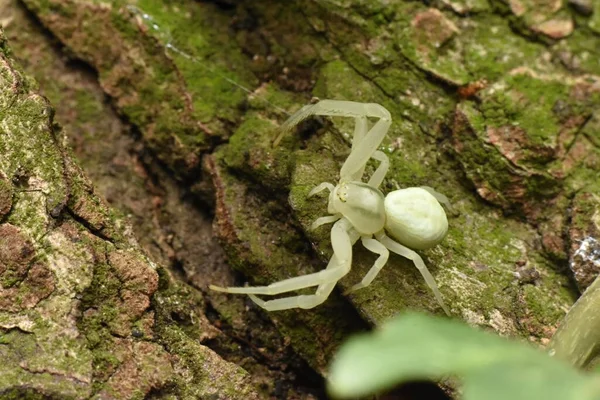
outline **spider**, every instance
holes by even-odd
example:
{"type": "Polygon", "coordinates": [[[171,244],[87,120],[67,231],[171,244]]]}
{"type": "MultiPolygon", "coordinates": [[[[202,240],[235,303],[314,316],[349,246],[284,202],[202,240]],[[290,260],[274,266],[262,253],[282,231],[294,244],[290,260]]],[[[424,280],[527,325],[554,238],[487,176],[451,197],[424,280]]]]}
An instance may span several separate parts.
{"type": "MultiPolygon", "coordinates": [[[[337,185],[325,182],[318,185],[309,193],[308,198],[325,190],[329,190],[328,216],[320,217],[313,222],[310,229],[315,229],[325,224],[334,223],[331,229],[331,239],[333,254],[326,268],[322,271],[276,282],[267,286],[226,288],[209,285],[210,289],[227,293],[248,294],[255,303],[269,311],[297,308],[311,309],[326,300],[338,281],[350,271],[352,263],[352,247],[359,238],[364,247],[378,256],[372,267],[360,282],[349,289],[346,293],[368,286],[387,262],[390,251],[410,259],[420,272],[442,308],[449,315],[436,283],[420,256],[413,249],[423,250],[435,246],[445,237],[448,227],[446,215],[440,203],[449,205],[447,198],[430,187],[415,187],[393,191],[386,196],[378,189],[390,167],[388,157],[377,149],[385,136],[391,124],[391,116],[388,110],[379,104],[332,100],[322,100],[303,107],[289,118],[281,127],[282,134],[289,131],[303,120],[313,115],[354,117],[355,123],[351,152],[340,170],[340,179],[337,185]],[[256,295],[276,295],[317,285],[316,294],[295,296],[266,301],[256,295]],[[367,162],[372,158],[380,163],[366,184],[361,181],[367,162]],[[369,130],[368,118],[379,118],[369,130]]],[[[281,134],[274,143],[279,141],[281,134]]]]}

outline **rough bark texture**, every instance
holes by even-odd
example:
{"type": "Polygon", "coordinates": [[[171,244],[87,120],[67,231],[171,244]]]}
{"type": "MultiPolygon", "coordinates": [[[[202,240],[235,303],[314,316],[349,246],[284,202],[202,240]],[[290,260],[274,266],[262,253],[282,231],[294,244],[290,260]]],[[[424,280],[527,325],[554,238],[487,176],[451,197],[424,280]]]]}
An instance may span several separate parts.
{"type": "MultiPolygon", "coordinates": [[[[393,163],[382,190],[428,185],[447,195],[453,204],[448,237],[437,247],[422,253],[456,319],[545,345],[578,293],[593,281],[600,267],[600,113],[600,6],[582,1],[490,0],[402,2],[308,0],[297,2],[210,2],[141,0],[131,7],[124,1],[60,0],[23,0],[24,4],[50,32],[39,32],[17,2],[0,0],[0,18],[15,49],[14,55],[40,83],[42,92],[51,100],[77,157],[96,187],[113,208],[107,206],[67,153],[69,148],[53,124],[51,108],[3,51],[1,127],[0,146],[0,272],[2,325],[0,351],[17,361],[17,343],[31,342],[30,364],[5,364],[12,375],[0,378],[0,391],[77,397],[160,398],[175,394],[203,398],[232,384],[224,398],[319,396],[319,380],[340,340],[408,308],[441,312],[413,264],[394,255],[372,285],[347,297],[335,292],[326,304],[313,310],[262,313],[242,296],[225,296],[206,291],[207,285],[262,284],[322,269],[331,254],[328,228],[309,231],[310,222],[326,213],[326,198],[306,199],[307,192],[321,181],[335,182],[348,151],[352,120],[311,124],[273,150],[271,143],[280,122],[312,96],[380,103],[391,111],[394,121],[383,147],[393,163]],[[74,364],[58,357],[66,348],[78,355],[74,364]],[[132,237],[136,236],[146,253],[166,269],[153,266],[132,237]],[[58,47],[41,40],[51,34],[59,41],[58,47]],[[29,321],[50,321],[33,331],[29,321]],[[39,351],[34,344],[43,343],[49,355],[39,351]],[[121,119],[108,107],[104,92],[121,119]],[[43,374],[65,377],[50,381],[43,374]]],[[[338,286],[347,290],[371,267],[375,256],[356,245],[352,272],[338,286]]]]}
{"type": "Polygon", "coordinates": [[[196,311],[203,308],[202,299],[173,281],[168,274],[145,256],[134,238],[124,228],[123,220],[112,213],[103,200],[95,194],[91,183],[75,163],[63,144],[65,137],[53,119],[54,113],[47,99],[38,94],[36,86],[13,61],[4,34],[0,31],[0,352],[0,398],[110,399],[144,398],[159,389],[164,396],[230,398],[260,398],[243,369],[224,360],[198,341],[215,329],[196,311]]]}

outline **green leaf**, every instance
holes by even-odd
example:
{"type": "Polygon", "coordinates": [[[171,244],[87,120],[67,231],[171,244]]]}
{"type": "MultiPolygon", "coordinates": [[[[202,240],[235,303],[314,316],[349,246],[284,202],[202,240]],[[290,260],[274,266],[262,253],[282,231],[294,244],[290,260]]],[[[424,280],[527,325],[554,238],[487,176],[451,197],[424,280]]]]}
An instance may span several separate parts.
{"type": "Polygon", "coordinates": [[[416,314],[407,314],[390,321],[373,333],[356,336],[342,346],[331,367],[329,382],[330,394],[341,398],[361,396],[375,393],[406,381],[426,379],[439,379],[448,375],[458,376],[463,382],[463,399],[468,400],[486,399],[491,400],[509,399],[514,400],[585,400],[600,399],[600,379],[579,372],[567,364],[523,343],[514,342],[477,330],[459,322],[416,314]]]}

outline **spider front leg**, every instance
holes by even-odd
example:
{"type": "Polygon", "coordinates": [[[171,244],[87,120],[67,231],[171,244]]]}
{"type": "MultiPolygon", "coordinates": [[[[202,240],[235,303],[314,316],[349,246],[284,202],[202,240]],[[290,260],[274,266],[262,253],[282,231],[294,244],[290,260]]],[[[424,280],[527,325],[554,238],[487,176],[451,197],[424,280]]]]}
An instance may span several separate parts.
{"type": "Polygon", "coordinates": [[[318,218],[314,221],[313,222],[310,227],[310,230],[315,230],[320,226],[334,222],[340,219],[343,216],[340,214],[335,214],[335,215],[320,217],[318,218]]]}
{"type": "MultiPolygon", "coordinates": [[[[266,301],[261,299],[255,295],[251,294],[249,296],[257,305],[268,311],[275,311],[296,308],[310,309],[323,303],[328,297],[337,283],[337,279],[332,282],[322,283],[313,295],[301,295],[266,301]]],[[[326,269],[325,270],[338,268],[339,260],[333,255],[326,269]]]]}
{"type": "MultiPolygon", "coordinates": [[[[266,301],[259,298],[255,295],[250,294],[249,297],[258,305],[268,311],[274,311],[295,308],[300,308],[309,309],[321,304],[328,298],[338,281],[333,281],[320,284],[317,289],[314,295],[301,295],[266,301]]],[[[350,227],[347,220],[343,220],[339,224],[340,228],[346,229],[346,233],[349,237],[351,246],[357,241],[360,236],[355,230],[350,227]]],[[[334,253],[329,262],[325,270],[334,269],[339,268],[339,261],[334,253]]],[[[351,262],[351,256],[346,262],[351,262]]],[[[347,264],[348,271],[351,265],[347,264]]],[[[342,251],[338,247],[338,251],[342,251]]]]}
{"type": "Polygon", "coordinates": [[[375,151],[371,158],[372,158],[380,162],[380,164],[369,180],[368,185],[378,188],[383,181],[389,169],[389,158],[381,151],[375,151]]]}
{"type": "MultiPolygon", "coordinates": [[[[249,287],[232,287],[226,288],[210,285],[208,287],[212,290],[228,293],[262,295],[274,295],[324,284],[334,284],[350,271],[352,260],[352,248],[354,237],[350,236],[349,232],[352,227],[346,219],[342,219],[334,224],[331,231],[331,240],[334,253],[334,256],[326,269],[318,272],[288,279],[273,283],[267,286],[249,287]]],[[[284,299],[278,299],[278,306],[288,308],[295,307],[310,308],[309,305],[317,298],[311,298],[307,300],[300,300],[295,298],[303,296],[294,296],[287,302],[279,301],[284,299]],[[295,301],[300,301],[303,306],[297,305],[293,305],[295,301]]],[[[325,300],[329,293],[317,290],[318,296],[324,297],[321,302],[325,300]]],[[[262,300],[258,299],[260,301],[257,304],[261,305],[262,300]]]]}
{"type": "Polygon", "coordinates": [[[365,108],[365,112],[364,116],[369,117],[378,117],[379,119],[360,141],[353,142],[352,150],[342,167],[340,171],[340,181],[351,180],[360,180],[365,166],[369,159],[373,157],[381,143],[385,137],[391,125],[391,115],[387,109],[377,104],[369,103],[371,104],[362,104],[365,108]]]}
{"type": "Polygon", "coordinates": [[[356,124],[351,152],[340,172],[341,181],[359,180],[366,164],[383,140],[391,124],[391,115],[387,109],[377,103],[361,103],[349,101],[333,100],[322,100],[317,103],[305,106],[295,113],[281,126],[279,135],[274,142],[274,147],[278,144],[285,133],[291,131],[298,123],[313,115],[350,117],[355,118],[356,124]],[[369,117],[380,119],[367,132],[369,117]]]}
{"type": "MultiPolygon", "coordinates": [[[[355,150],[368,132],[368,119],[364,116],[355,118],[355,127],[352,142],[351,152],[355,150]]],[[[366,162],[360,169],[353,173],[352,180],[361,180],[366,166],[366,162]]]]}
{"type": "Polygon", "coordinates": [[[240,294],[275,295],[319,285],[324,282],[337,281],[349,271],[344,271],[343,265],[340,265],[340,268],[335,268],[331,269],[287,279],[273,283],[267,286],[245,287],[228,287],[226,288],[213,285],[209,285],[210,290],[227,293],[240,294]]]}

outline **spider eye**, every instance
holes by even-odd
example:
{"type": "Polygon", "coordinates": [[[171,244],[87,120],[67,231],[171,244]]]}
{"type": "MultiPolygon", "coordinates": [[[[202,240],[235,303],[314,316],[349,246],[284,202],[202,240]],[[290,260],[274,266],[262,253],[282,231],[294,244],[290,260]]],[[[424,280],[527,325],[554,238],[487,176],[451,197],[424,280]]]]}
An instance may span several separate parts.
{"type": "Polygon", "coordinates": [[[338,197],[340,202],[346,203],[348,198],[348,189],[347,184],[342,184],[336,192],[337,197],[338,197]]]}

